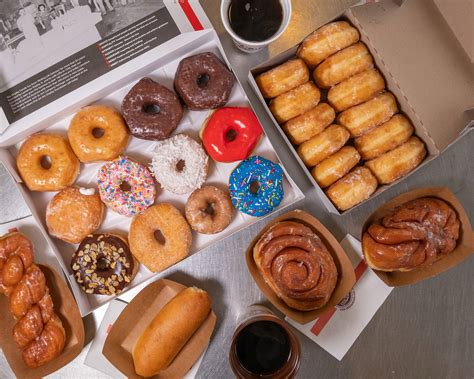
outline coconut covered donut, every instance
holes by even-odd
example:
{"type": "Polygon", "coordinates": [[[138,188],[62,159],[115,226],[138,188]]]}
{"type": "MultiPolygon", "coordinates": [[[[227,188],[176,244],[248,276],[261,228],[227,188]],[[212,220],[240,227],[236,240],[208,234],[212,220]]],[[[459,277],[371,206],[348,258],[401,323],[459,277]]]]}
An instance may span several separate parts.
{"type": "Polygon", "coordinates": [[[201,145],[190,137],[184,134],[180,134],[163,141],[157,142],[153,155],[151,169],[156,179],[162,186],[165,189],[176,194],[185,194],[200,188],[207,178],[209,159],[201,145]]]}

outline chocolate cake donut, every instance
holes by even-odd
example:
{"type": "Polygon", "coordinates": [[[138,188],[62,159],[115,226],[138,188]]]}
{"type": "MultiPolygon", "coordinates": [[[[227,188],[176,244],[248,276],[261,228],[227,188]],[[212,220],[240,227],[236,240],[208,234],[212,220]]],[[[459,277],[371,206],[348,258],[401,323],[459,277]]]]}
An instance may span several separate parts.
{"type": "Polygon", "coordinates": [[[122,114],[133,136],[143,139],[150,140],[163,140],[169,137],[176,128],[183,115],[183,108],[177,96],[172,91],[149,78],[143,78],[136,84],[135,84],[125,97],[122,103],[122,114]]]}
{"type": "Polygon", "coordinates": [[[126,240],[119,236],[111,234],[90,234],[80,244],[77,250],[72,257],[71,266],[75,279],[83,290],[88,294],[115,295],[121,292],[133,280],[138,268],[138,264],[134,259],[126,240]]]}
{"type": "Polygon", "coordinates": [[[206,52],[185,58],[180,62],[175,76],[174,83],[175,89],[186,104],[192,110],[197,110],[214,109],[225,105],[227,102],[234,84],[234,77],[232,73],[220,59],[214,54],[210,52],[206,52]]]}

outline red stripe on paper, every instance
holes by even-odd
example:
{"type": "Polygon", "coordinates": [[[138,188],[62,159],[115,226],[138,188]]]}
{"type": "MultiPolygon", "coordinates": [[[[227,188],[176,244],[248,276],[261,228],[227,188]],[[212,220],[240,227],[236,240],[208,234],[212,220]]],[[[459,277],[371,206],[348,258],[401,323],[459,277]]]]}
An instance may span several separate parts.
{"type": "Polygon", "coordinates": [[[205,29],[204,28],[199,19],[195,13],[193,9],[189,3],[188,0],[179,0],[179,4],[181,7],[191,25],[194,29],[196,31],[205,29]]]}
{"type": "MultiPolygon", "coordinates": [[[[332,308],[319,317],[311,329],[311,332],[317,336],[318,336],[323,329],[330,320],[336,311],[336,308],[332,308]]],[[[364,260],[361,260],[355,269],[356,283],[361,277],[366,270],[367,266],[364,260]]]]}

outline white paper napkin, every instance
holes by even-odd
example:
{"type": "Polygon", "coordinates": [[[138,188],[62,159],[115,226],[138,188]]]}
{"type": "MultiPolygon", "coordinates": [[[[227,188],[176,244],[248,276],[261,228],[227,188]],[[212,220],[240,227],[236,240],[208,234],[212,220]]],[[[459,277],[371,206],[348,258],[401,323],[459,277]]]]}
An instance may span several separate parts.
{"type": "MultiPolygon", "coordinates": [[[[119,370],[112,365],[102,353],[102,351],[107,335],[115,321],[127,305],[127,302],[117,299],[111,301],[107,309],[88,352],[84,361],[87,366],[94,368],[114,378],[127,378],[119,370]]],[[[200,366],[207,349],[207,346],[203,353],[183,379],[194,379],[200,366]]]]}
{"type": "Polygon", "coordinates": [[[341,245],[351,260],[356,274],[356,284],[348,295],[334,308],[325,313],[317,319],[305,324],[300,324],[286,316],[286,321],[323,348],[337,359],[341,360],[390,293],[393,288],[388,286],[383,282],[370,270],[362,259],[362,252],[360,242],[350,235],[348,235],[341,241],[341,245]]]}

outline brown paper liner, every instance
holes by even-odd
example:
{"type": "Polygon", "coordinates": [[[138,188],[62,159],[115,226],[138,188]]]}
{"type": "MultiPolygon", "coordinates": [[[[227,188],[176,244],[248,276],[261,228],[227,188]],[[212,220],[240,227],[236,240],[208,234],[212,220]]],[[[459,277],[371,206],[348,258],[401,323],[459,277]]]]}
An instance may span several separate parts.
{"type": "Polygon", "coordinates": [[[398,196],[390,200],[373,213],[366,221],[363,226],[361,236],[373,222],[382,218],[396,207],[415,199],[425,197],[433,197],[443,200],[452,206],[456,211],[461,224],[460,237],[456,247],[453,252],[428,266],[424,266],[408,271],[396,271],[390,272],[380,271],[372,269],[377,276],[388,285],[393,287],[416,283],[423,280],[433,277],[457,265],[474,253],[474,235],[467,215],[461,203],[451,191],[444,187],[434,187],[417,189],[398,196]]]}
{"type": "MultiPolygon", "coordinates": [[[[159,311],[175,296],[187,286],[166,279],[162,279],[148,285],[132,300],[122,312],[113,325],[106,339],[102,352],[107,359],[119,370],[129,378],[143,378],[135,373],[132,353],[135,342],[159,311]]],[[[208,343],[216,323],[216,316],[212,310],[207,318],[182,349],[168,367],[152,378],[181,378],[188,372],[201,355],[208,343]]]]}
{"type": "Polygon", "coordinates": [[[64,349],[60,355],[46,364],[35,369],[32,369],[25,365],[22,358],[22,351],[15,343],[12,336],[14,326],[16,322],[11,314],[9,310],[9,302],[6,296],[0,295],[0,345],[11,368],[17,377],[22,378],[41,378],[54,372],[61,368],[73,360],[82,350],[84,343],[84,325],[77,304],[66,283],[59,274],[49,267],[44,265],[39,265],[46,278],[46,282],[50,292],[54,305],[54,310],[61,320],[66,333],[66,341],[64,349]]]}
{"type": "Polygon", "coordinates": [[[334,236],[312,215],[301,210],[294,210],[278,217],[265,226],[253,240],[246,251],[246,260],[249,271],[259,288],[273,305],[288,317],[300,323],[305,324],[317,318],[328,310],[332,308],[342,300],[352,288],[356,281],[354,270],[352,264],[344,251],[334,236]],[[321,239],[331,254],[338,270],[338,280],[334,291],[327,304],[317,310],[307,311],[300,311],[290,307],[274,293],[274,291],[267,285],[255,263],[253,256],[253,250],[255,245],[262,235],[273,225],[283,221],[294,221],[302,223],[312,229],[321,239]]]}

